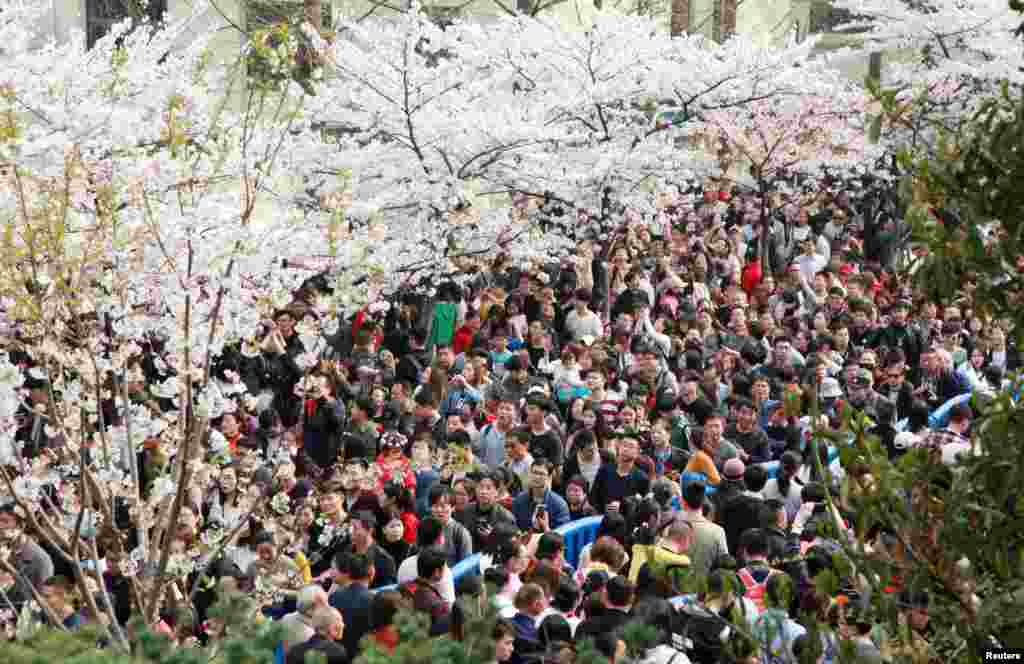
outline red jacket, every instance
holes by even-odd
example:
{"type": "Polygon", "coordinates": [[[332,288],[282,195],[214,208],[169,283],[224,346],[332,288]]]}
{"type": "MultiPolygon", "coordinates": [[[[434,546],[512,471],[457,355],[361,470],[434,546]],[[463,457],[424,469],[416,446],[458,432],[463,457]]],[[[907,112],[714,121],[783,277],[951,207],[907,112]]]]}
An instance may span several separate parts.
{"type": "Polygon", "coordinates": [[[761,283],[763,275],[760,260],[753,260],[743,268],[741,276],[741,285],[744,291],[749,294],[761,283]]]}
{"type": "Polygon", "coordinates": [[[464,353],[470,349],[475,335],[475,331],[467,325],[463,325],[454,333],[452,341],[452,350],[456,355],[464,353]]]}

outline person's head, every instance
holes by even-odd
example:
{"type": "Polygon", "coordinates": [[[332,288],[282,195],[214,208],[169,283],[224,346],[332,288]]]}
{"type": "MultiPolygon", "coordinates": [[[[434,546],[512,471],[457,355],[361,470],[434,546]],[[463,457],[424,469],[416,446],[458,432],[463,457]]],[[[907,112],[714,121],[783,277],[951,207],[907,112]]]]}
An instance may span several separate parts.
{"type": "Polygon", "coordinates": [[[405,525],[401,517],[401,513],[397,508],[393,508],[388,511],[382,531],[384,538],[387,542],[394,543],[403,539],[405,532],[405,525]]]}
{"type": "Polygon", "coordinates": [[[274,317],[274,321],[277,329],[285,339],[290,338],[294,332],[294,329],[296,321],[292,313],[288,310],[279,310],[274,317]]]}
{"type": "Polygon", "coordinates": [[[529,453],[528,449],[530,433],[528,429],[513,429],[506,434],[505,443],[506,455],[513,461],[521,461],[526,458],[529,453]]]}
{"type": "Polygon", "coordinates": [[[711,447],[713,448],[717,446],[724,431],[724,419],[719,413],[714,413],[708,416],[704,424],[703,433],[703,441],[705,448],[711,447]]]}
{"type": "Polygon", "coordinates": [[[740,429],[744,431],[748,431],[753,429],[757,422],[757,413],[754,404],[748,399],[741,397],[736,400],[734,407],[736,415],[737,424],[740,429]]]}
{"type": "Polygon", "coordinates": [[[608,566],[612,573],[619,573],[629,559],[624,548],[614,537],[602,536],[597,539],[591,547],[590,556],[591,563],[601,563],[608,566]]]}
{"type": "Polygon", "coordinates": [[[221,433],[226,437],[230,438],[238,434],[240,430],[239,422],[234,413],[226,413],[221,417],[220,428],[221,433]]]}
{"type": "Polygon", "coordinates": [[[372,558],[365,554],[354,554],[350,560],[349,569],[350,580],[354,583],[360,583],[368,586],[372,583],[375,573],[374,564],[372,558]]]}
{"type": "Polygon", "coordinates": [[[453,513],[455,501],[452,489],[440,484],[436,484],[430,488],[428,496],[428,502],[432,516],[439,520],[442,524],[447,525],[453,513]]]}
{"type": "Polygon", "coordinates": [[[684,505],[691,510],[700,510],[703,506],[705,497],[707,492],[705,483],[701,481],[692,481],[687,483],[683,489],[682,494],[684,505]]]}
{"type": "Polygon", "coordinates": [[[784,476],[790,478],[795,476],[800,468],[801,462],[799,454],[793,451],[787,451],[782,456],[780,462],[780,473],[784,476]]]}
{"type": "Polygon", "coordinates": [[[637,412],[634,406],[627,404],[621,410],[619,414],[619,419],[622,427],[628,430],[636,428],[637,418],[637,412]]]}
{"type": "Polygon", "coordinates": [[[526,406],[526,423],[530,426],[536,428],[543,426],[546,414],[546,410],[539,398],[531,397],[526,406]]]}
{"type": "Polygon", "coordinates": [[[353,515],[351,522],[351,539],[354,546],[360,550],[364,550],[372,544],[377,523],[376,518],[372,512],[366,511],[360,511],[353,515]]]}
{"type": "Polygon", "coordinates": [[[619,439],[617,449],[617,461],[621,464],[627,464],[635,462],[639,454],[639,444],[636,438],[628,436],[619,439]]]}
{"type": "Polygon", "coordinates": [[[671,543],[676,552],[681,554],[687,552],[692,544],[694,535],[693,528],[690,523],[682,519],[674,519],[665,532],[665,536],[671,543]]]}
{"type": "Polygon", "coordinates": [[[442,343],[436,346],[436,364],[447,371],[451,370],[455,362],[455,356],[453,350],[450,345],[442,343]]]}
{"type": "Polygon", "coordinates": [[[344,633],[345,625],[341,612],[331,607],[321,607],[314,611],[312,618],[312,625],[318,635],[322,638],[329,641],[340,641],[344,633]]]}
{"type": "Polygon", "coordinates": [[[312,615],[316,609],[328,606],[328,597],[326,591],[318,584],[312,584],[302,588],[298,593],[296,597],[296,610],[300,613],[307,616],[312,615]]]}
{"type": "Polygon", "coordinates": [[[433,584],[440,583],[447,567],[447,557],[444,551],[435,547],[431,547],[421,551],[417,557],[417,573],[419,578],[426,580],[433,584]]]}
{"type": "Polygon", "coordinates": [[[55,611],[61,611],[70,604],[73,593],[73,585],[65,576],[54,576],[44,582],[41,591],[42,596],[55,611]]]}
{"type": "Polygon", "coordinates": [[[421,520],[418,525],[416,530],[417,544],[420,549],[424,549],[432,547],[444,547],[444,529],[445,523],[433,516],[428,516],[421,520]]]}
{"type": "Polygon", "coordinates": [[[898,604],[900,608],[907,616],[911,628],[917,631],[922,631],[927,627],[930,620],[929,610],[930,600],[929,594],[925,591],[918,591],[904,590],[900,595],[898,604]]]}
{"type": "Polygon", "coordinates": [[[770,395],[770,384],[767,378],[759,375],[751,382],[751,395],[756,402],[762,402],[769,399],[770,395]]]}
{"type": "Polygon", "coordinates": [[[513,402],[507,398],[503,398],[498,402],[497,413],[498,423],[504,428],[510,427],[514,424],[516,416],[516,408],[513,402]]]}
{"type": "Polygon", "coordinates": [[[539,560],[547,560],[552,562],[559,567],[564,560],[565,545],[564,536],[557,532],[551,531],[543,534],[537,542],[536,557],[539,560]]]}
{"type": "Polygon", "coordinates": [[[632,605],[634,594],[634,588],[627,578],[620,575],[611,578],[606,585],[604,591],[604,600],[608,608],[627,609],[632,605]]]}
{"type": "Polygon", "coordinates": [[[494,504],[499,497],[498,490],[498,483],[493,475],[489,472],[484,472],[478,480],[476,486],[476,500],[478,505],[482,507],[488,507],[494,504]]]}
{"type": "Polygon", "coordinates": [[[746,530],[741,534],[739,547],[740,553],[745,560],[749,561],[766,559],[769,553],[769,545],[767,533],[763,530],[759,528],[751,528],[746,530]]]}
{"type": "Polygon", "coordinates": [[[455,481],[452,486],[453,506],[453,511],[460,511],[467,508],[469,504],[473,501],[476,487],[470,480],[466,479],[455,481]]]}
{"type": "Polygon", "coordinates": [[[370,614],[370,629],[376,631],[386,627],[394,625],[395,618],[401,610],[410,608],[407,601],[403,598],[402,594],[396,591],[390,590],[375,593],[371,598],[369,610],[370,614]]]}
{"type": "Polygon", "coordinates": [[[760,464],[751,464],[745,467],[743,478],[747,491],[758,492],[762,491],[767,483],[768,477],[766,469],[760,464]]]}
{"type": "Polygon", "coordinates": [[[546,594],[540,585],[533,583],[526,583],[521,586],[514,599],[514,606],[520,612],[526,615],[533,617],[539,616],[547,607],[547,599],[546,594]]]}
{"type": "Polygon", "coordinates": [[[587,487],[586,480],[580,475],[576,475],[569,479],[566,485],[565,494],[566,500],[570,507],[579,507],[586,501],[587,495],[587,487]]]}
{"type": "Polygon", "coordinates": [[[550,463],[542,459],[536,461],[531,465],[529,475],[529,488],[535,491],[545,491],[549,488],[553,469],[550,463]]]}
{"type": "Polygon", "coordinates": [[[516,630],[515,624],[506,619],[499,619],[492,632],[492,636],[495,642],[495,659],[500,664],[510,661],[514,653],[516,630]]]}
{"type": "Polygon", "coordinates": [[[218,483],[222,492],[227,493],[234,493],[237,488],[237,474],[234,467],[228,466],[221,470],[221,472],[218,478],[218,483]]]}

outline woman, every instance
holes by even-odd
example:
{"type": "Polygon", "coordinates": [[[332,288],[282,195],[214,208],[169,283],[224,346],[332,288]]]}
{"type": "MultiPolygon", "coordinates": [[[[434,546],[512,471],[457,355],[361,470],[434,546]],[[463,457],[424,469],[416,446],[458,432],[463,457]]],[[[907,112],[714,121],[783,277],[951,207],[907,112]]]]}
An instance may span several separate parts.
{"type": "Polygon", "coordinates": [[[379,544],[383,550],[387,552],[398,565],[414,553],[415,546],[406,540],[405,533],[406,529],[402,513],[396,507],[388,510],[382,531],[383,536],[379,544]]]}
{"type": "Polygon", "coordinates": [[[762,491],[762,495],[765,500],[777,499],[783,502],[785,506],[788,520],[791,524],[802,504],[801,494],[804,483],[798,476],[802,464],[800,456],[796,452],[788,451],[782,455],[780,463],[779,472],[776,478],[769,479],[762,491]]]}
{"type": "Polygon", "coordinates": [[[203,515],[205,523],[213,525],[230,530],[244,514],[244,494],[238,487],[237,472],[234,466],[228,466],[222,469],[215,485],[208,495],[203,505],[203,515]]]}
{"type": "Polygon", "coordinates": [[[575,581],[582,587],[591,573],[600,571],[605,573],[608,578],[619,576],[629,559],[625,549],[617,540],[609,536],[598,537],[588,552],[588,559],[585,565],[581,564],[575,575],[575,581]]]}
{"type": "MultiPolygon", "coordinates": [[[[617,541],[625,551],[629,532],[628,524],[624,516],[618,513],[606,513],[603,518],[599,526],[596,534],[595,541],[605,536],[611,537],[617,541]]],[[[590,558],[590,553],[593,543],[584,546],[580,551],[578,568],[582,568],[589,564],[590,558]]]]}
{"type": "Polygon", "coordinates": [[[596,509],[588,502],[587,493],[589,485],[588,481],[581,475],[576,475],[570,477],[566,484],[565,493],[566,501],[568,505],[570,514],[570,520],[574,521],[596,515],[596,509]]]}
{"type": "Polygon", "coordinates": [[[984,370],[987,362],[986,354],[983,346],[979,344],[972,349],[966,362],[960,364],[956,369],[967,378],[973,391],[983,388],[985,384],[984,370]]]}
{"type": "Polygon", "coordinates": [[[563,477],[581,476],[586,482],[586,491],[589,492],[603,461],[595,435],[590,430],[582,430],[575,438],[575,447],[571,448],[563,468],[563,477]]]}
{"type": "Polygon", "coordinates": [[[379,478],[380,486],[393,483],[411,490],[416,489],[416,476],[410,465],[410,460],[403,455],[403,451],[408,441],[405,436],[395,431],[390,431],[383,434],[381,438],[381,451],[376,460],[376,464],[379,469],[379,478]]]}

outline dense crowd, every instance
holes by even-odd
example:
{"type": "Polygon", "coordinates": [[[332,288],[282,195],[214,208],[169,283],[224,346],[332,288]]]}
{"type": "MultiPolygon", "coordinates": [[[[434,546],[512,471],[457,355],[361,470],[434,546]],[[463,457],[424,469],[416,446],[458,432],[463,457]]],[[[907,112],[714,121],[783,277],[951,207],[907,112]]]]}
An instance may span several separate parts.
{"type": "MultiPolygon", "coordinates": [[[[921,445],[950,467],[971,450],[971,409],[957,404],[942,425],[931,429],[928,415],[957,395],[993,393],[1020,361],[1003,324],[974,314],[969,295],[943,309],[913,291],[896,270],[919,250],[902,243],[901,220],[880,213],[856,187],[815,181],[798,194],[776,196],[765,242],[760,236],[761,200],[707,183],[697,196],[661,195],[656,219],[630,215],[609,237],[583,239],[576,254],[560,262],[517,265],[501,254],[479,264],[471,278],[445,284],[432,296],[400,293],[362,309],[322,345],[316,366],[302,368],[300,334],[327,282],[315,276],[268,320],[259,340],[227,349],[213,370],[233,404],[212,426],[175,530],[159,535],[180,553],[242,525],[207,571],[216,583],[179,587],[157,627],[179,643],[217,648],[224,629],[207,611],[224,589],[241,589],[253,598],[254,614],[287,626],[286,662],[297,663],[311,650],[323,652],[331,664],[351,662],[371,643],[387,651],[397,647],[396,614],[407,609],[428,617],[432,636],[459,639],[471,618],[496,609],[497,662],[571,661],[587,638],[610,663],[624,660],[624,628],[637,621],[657,628],[644,661],[682,664],[794,662],[801,652],[820,652],[820,662],[838,662],[840,640],[852,640],[863,661],[939,661],[930,644],[928,593],[902,584],[898,573],[880,584],[897,597],[906,632],[888,632],[871,609],[870,587],[863,576],[837,565],[835,553],[851,545],[900,567],[908,555],[892,532],[854,519],[864,468],[844,468],[824,444],[812,444],[813,429],[837,429],[848,411],[865,413],[891,459],[921,445]],[[597,538],[570,565],[560,526],[601,515],[597,538]],[[481,552],[480,572],[454,579],[452,568],[481,552]],[[826,572],[841,577],[841,593],[823,594],[815,579],[826,572]],[[252,499],[265,499],[269,509],[251,512],[252,499]]],[[[36,587],[68,629],[110,617],[126,626],[133,615],[127,560],[117,560],[102,529],[94,534],[98,616],[77,592],[73,566],[28,529],[25,516],[9,504],[0,509],[0,538],[15,572],[1,578],[8,625],[36,587]]],[[[165,378],[156,346],[144,350],[129,390],[132,401],[159,411],[170,407],[158,389],[165,378]]],[[[137,455],[146,492],[171,462],[155,438],[137,455]]],[[[37,418],[27,417],[18,436],[28,450],[45,455],[48,437],[37,418]]],[[[128,507],[115,528],[135,528],[128,507]]]]}

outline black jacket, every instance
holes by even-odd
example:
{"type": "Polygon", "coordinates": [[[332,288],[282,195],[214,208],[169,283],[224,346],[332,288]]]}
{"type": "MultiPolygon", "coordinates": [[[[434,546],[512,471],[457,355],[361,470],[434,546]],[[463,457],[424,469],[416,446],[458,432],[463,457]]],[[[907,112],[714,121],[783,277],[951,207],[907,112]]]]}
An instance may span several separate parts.
{"type": "Polygon", "coordinates": [[[351,661],[347,652],[343,646],[336,642],[326,640],[316,633],[312,638],[291,648],[286,659],[286,664],[305,664],[305,655],[310,652],[317,652],[325,655],[327,664],[347,664],[351,661]]]}

